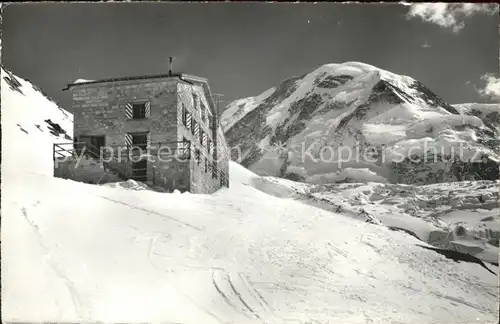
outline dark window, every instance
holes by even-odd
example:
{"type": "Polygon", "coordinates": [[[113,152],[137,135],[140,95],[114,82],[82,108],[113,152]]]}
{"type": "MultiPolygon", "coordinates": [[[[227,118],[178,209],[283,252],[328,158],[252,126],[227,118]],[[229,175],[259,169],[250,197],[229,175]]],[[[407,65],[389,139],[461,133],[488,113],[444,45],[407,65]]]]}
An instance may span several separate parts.
{"type": "Polygon", "coordinates": [[[182,119],[183,125],[187,127],[188,112],[183,103],[182,106],[182,119]]]}
{"type": "Polygon", "coordinates": [[[191,131],[193,135],[195,135],[195,131],[196,127],[197,124],[195,120],[192,120],[191,127],[191,131]]]}
{"type": "Polygon", "coordinates": [[[198,165],[200,164],[201,158],[201,151],[198,149],[196,149],[195,152],[195,160],[198,165]]]}
{"type": "Polygon", "coordinates": [[[132,105],[133,119],[142,119],[146,118],[146,104],[144,103],[135,103],[133,104],[132,105]]]}
{"type": "Polygon", "coordinates": [[[205,172],[208,172],[208,159],[205,158],[205,172]]]}
{"type": "Polygon", "coordinates": [[[186,115],[186,128],[188,128],[188,131],[192,126],[192,120],[190,112],[187,112],[186,115]]]}
{"type": "Polygon", "coordinates": [[[199,136],[199,141],[202,146],[204,145],[203,141],[204,135],[204,131],[200,129],[199,136]]]}
{"type": "Polygon", "coordinates": [[[105,136],[80,136],[77,141],[76,149],[79,155],[84,148],[84,154],[93,157],[98,158],[100,155],[101,148],[105,146],[105,136]]]}
{"type": "Polygon", "coordinates": [[[90,139],[91,148],[92,148],[95,154],[99,155],[102,148],[103,147],[105,146],[105,136],[91,136],[90,139]]]}
{"type": "Polygon", "coordinates": [[[147,133],[142,133],[144,134],[132,134],[132,145],[133,147],[137,147],[143,149],[143,150],[146,149],[147,145],[147,133]]]}

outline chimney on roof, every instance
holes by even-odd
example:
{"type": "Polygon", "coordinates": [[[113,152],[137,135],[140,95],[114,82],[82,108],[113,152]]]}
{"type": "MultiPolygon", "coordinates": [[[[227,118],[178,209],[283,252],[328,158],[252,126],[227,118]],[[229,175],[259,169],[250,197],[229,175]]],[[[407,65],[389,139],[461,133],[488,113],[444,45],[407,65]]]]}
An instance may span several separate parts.
{"type": "Polygon", "coordinates": [[[169,57],[169,76],[172,76],[173,72],[172,71],[172,65],[173,57],[169,57]]]}

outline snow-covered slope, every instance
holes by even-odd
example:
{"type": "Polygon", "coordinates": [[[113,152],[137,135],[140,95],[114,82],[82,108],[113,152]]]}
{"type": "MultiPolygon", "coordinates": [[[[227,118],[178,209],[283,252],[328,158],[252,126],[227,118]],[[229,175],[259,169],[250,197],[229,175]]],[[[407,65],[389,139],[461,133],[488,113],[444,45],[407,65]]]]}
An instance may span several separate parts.
{"type": "Polygon", "coordinates": [[[72,143],[73,129],[73,115],[60,107],[46,96],[39,88],[28,81],[16,76],[8,70],[1,68],[1,102],[2,124],[2,150],[11,154],[2,154],[2,174],[5,174],[4,167],[12,167],[45,174],[53,174],[53,143],[72,143]],[[36,161],[35,166],[32,161],[36,161]]]}
{"type": "Polygon", "coordinates": [[[460,104],[453,105],[461,114],[479,117],[483,122],[490,127],[495,128],[500,134],[500,103],[482,104],[484,103],[466,103],[460,104]]]}
{"type": "MultiPolygon", "coordinates": [[[[232,182],[230,189],[211,196],[199,195],[164,194],[147,191],[124,190],[76,183],[43,175],[7,173],[3,180],[7,189],[2,197],[2,312],[4,321],[73,321],[215,323],[304,323],[308,322],[363,323],[380,323],[493,322],[496,310],[496,276],[474,263],[457,263],[415,245],[421,242],[408,235],[325,211],[288,199],[274,197],[247,185],[232,182]]],[[[240,173],[242,168],[232,163],[231,175],[253,181],[240,173]]]]}
{"type": "Polygon", "coordinates": [[[289,176],[288,167],[303,168],[306,177],[351,169],[365,169],[394,183],[428,183],[469,179],[489,179],[498,174],[498,152],[495,152],[498,136],[494,127],[471,114],[461,114],[459,109],[448,104],[421,83],[409,77],[395,74],[363,63],[350,62],[341,64],[327,64],[303,76],[292,78],[254,98],[238,100],[230,104],[222,116],[233,157],[258,174],[278,176],[289,176]],[[450,160],[450,156],[459,157],[458,161],[450,160]]]}
{"type": "Polygon", "coordinates": [[[297,199],[320,208],[333,211],[352,218],[369,221],[392,228],[403,230],[436,247],[467,253],[487,262],[498,263],[500,230],[500,214],[499,197],[500,181],[470,181],[420,186],[381,183],[377,182],[333,184],[317,184],[295,183],[286,179],[271,177],[259,178],[268,188],[270,183],[291,189],[285,192],[281,189],[281,196],[297,199]]]}
{"type": "Polygon", "coordinates": [[[238,120],[242,118],[248,113],[261,104],[277,89],[271,88],[263,93],[256,97],[251,97],[237,100],[231,103],[229,107],[224,111],[224,116],[231,116],[231,118],[222,118],[221,122],[224,132],[233,126],[238,120]]]}
{"type": "MultiPolygon", "coordinates": [[[[55,139],[51,136],[32,136],[31,132],[9,132],[11,141],[20,142],[40,157],[25,162],[22,169],[11,163],[2,164],[2,318],[6,322],[121,322],[205,324],[214,323],[423,323],[494,322],[497,310],[497,277],[479,264],[453,261],[416,244],[427,245],[412,236],[309,205],[289,197],[286,193],[308,189],[303,184],[290,181],[280,184],[269,182],[234,162],[230,166],[230,187],[211,195],[171,194],[92,185],[54,178],[45,172],[38,172],[39,161],[45,159],[45,152],[35,147],[43,141],[48,148],[55,139]]],[[[28,114],[32,111],[26,108],[2,118],[2,125],[16,131],[12,125],[32,117],[20,115],[22,110],[28,114]]],[[[41,114],[54,120],[60,113],[40,97],[41,114]]],[[[14,145],[4,146],[4,155],[15,156],[20,152],[14,145]]],[[[15,111],[15,107],[2,107],[2,111],[15,111]]],[[[2,89],[2,96],[11,89],[2,89]]],[[[8,103],[17,106],[17,100],[8,103]]]]}

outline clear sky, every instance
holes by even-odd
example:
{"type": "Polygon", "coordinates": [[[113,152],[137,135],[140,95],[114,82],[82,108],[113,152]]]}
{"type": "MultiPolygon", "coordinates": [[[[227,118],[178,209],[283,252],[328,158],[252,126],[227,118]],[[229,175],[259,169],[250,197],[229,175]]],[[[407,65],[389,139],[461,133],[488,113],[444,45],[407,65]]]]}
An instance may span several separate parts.
{"type": "Polygon", "coordinates": [[[97,3],[92,4],[58,3],[54,4],[10,4],[3,12],[2,64],[19,76],[31,80],[71,112],[70,94],[61,90],[66,84],[80,78],[89,79],[164,73],[168,71],[168,56],[174,56],[174,72],[183,72],[208,78],[213,92],[224,94],[227,101],[257,95],[287,78],[310,71],[323,64],[356,61],[364,62],[396,73],[408,75],[422,82],[450,103],[471,102],[488,102],[489,98],[480,95],[478,88],[484,87],[484,74],[499,72],[499,15],[483,12],[441,8],[414,8],[400,4],[262,3],[97,3]]]}

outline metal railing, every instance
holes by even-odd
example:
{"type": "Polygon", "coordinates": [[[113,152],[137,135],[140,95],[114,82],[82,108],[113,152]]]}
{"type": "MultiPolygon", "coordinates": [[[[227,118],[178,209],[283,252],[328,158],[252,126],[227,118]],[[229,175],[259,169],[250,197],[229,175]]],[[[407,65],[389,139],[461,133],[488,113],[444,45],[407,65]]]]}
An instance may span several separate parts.
{"type": "Polygon", "coordinates": [[[74,157],[89,156],[98,159],[102,159],[117,158],[121,161],[121,158],[128,158],[137,157],[141,155],[153,156],[152,155],[167,157],[179,157],[187,159],[191,158],[191,144],[187,141],[176,141],[174,142],[162,142],[152,143],[146,146],[141,144],[132,146],[124,145],[115,145],[105,146],[100,149],[87,142],[55,143],[53,145],[53,159],[59,158],[74,157]]]}
{"type": "Polygon", "coordinates": [[[155,142],[147,144],[138,144],[133,146],[127,145],[112,145],[99,148],[87,142],[79,142],[57,143],[53,143],[53,160],[60,159],[87,157],[93,159],[97,162],[102,163],[105,171],[109,170],[116,173],[122,178],[126,180],[130,178],[142,181],[146,180],[148,175],[134,175],[142,172],[146,173],[148,168],[134,167],[135,162],[140,162],[141,156],[148,157],[147,162],[150,162],[149,157],[157,157],[166,159],[175,157],[182,160],[189,160],[191,156],[191,143],[188,141],[167,141],[165,142],[155,142]]]}
{"type": "Polygon", "coordinates": [[[77,157],[82,156],[86,156],[96,158],[100,158],[100,150],[96,147],[89,143],[85,142],[70,142],[66,143],[53,143],[53,161],[57,158],[77,157]]]}
{"type": "MultiPolygon", "coordinates": [[[[181,161],[187,161],[194,157],[201,160],[196,164],[201,164],[200,167],[206,167],[205,171],[211,175],[213,179],[218,179],[221,186],[229,187],[228,175],[217,167],[218,163],[213,160],[213,152],[209,152],[205,149],[198,149],[193,146],[190,141],[167,141],[165,142],[154,142],[146,145],[140,144],[134,146],[124,145],[112,145],[103,147],[99,149],[88,142],[58,143],[54,143],[53,148],[53,157],[54,161],[60,158],[80,158],[84,156],[95,160],[103,164],[104,171],[110,170],[126,180],[131,179],[142,181],[147,180],[147,172],[149,165],[145,167],[135,167],[135,163],[139,162],[145,157],[147,165],[151,162],[150,157],[167,158],[176,158],[181,161]]],[[[156,174],[158,168],[153,168],[153,185],[157,183],[156,174]]]]}
{"type": "Polygon", "coordinates": [[[155,157],[163,158],[174,157],[186,159],[190,159],[191,145],[190,141],[168,141],[166,142],[155,142],[147,144],[123,145],[110,145],[105,147],[102,153],[104,159],[109,158],[111,154],[113,157],[126,158],[130,159],[133,158],[137,158],[141,156],[155,157]]]}
{"type": "Polygon", "coordinates": [[[108,161],[102,161],[102,150],[87,142],[73,142],[71,143],[53,143],[53,160],[64,158],[71,158],[71,159],[84,157],[92,159],[97,163],[102,163],[105,173],[99,180],[98,184],[102,179],[107,173],[107,169],[115,173],[120,177],[126,180],[129,178],[127,172],[126,168],[123,168],[119,163],[115,165],[110,166],[108,161]]]}

